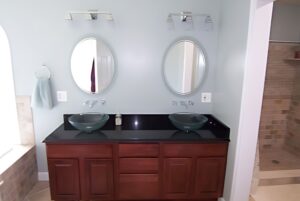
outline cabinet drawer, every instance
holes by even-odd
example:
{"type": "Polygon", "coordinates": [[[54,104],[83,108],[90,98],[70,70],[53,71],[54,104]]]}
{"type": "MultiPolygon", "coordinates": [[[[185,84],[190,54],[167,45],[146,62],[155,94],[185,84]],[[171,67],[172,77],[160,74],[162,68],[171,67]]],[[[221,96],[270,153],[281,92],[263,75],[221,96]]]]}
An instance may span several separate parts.
{"type": "Polygon", "coordinates": [[[217,144],[164,144],[163,147],[163,155],[167,157],[184,157],[201,156],[205,157],[216,156],[226,156],[227,152],[227,148],[228,144],[226,143],[221,143],[217,144]]]}
{"type": "Polygon", "coordinates": [[[158,173],[159,163],[157,158],[120,158],[119,161],[119,169],[120,173],[158,173]]]}
{"type": "Polygon", "coordinates": [[[156,174],[120,174],[119,181],[119,199],[131,200],[150,199],[157,199],[159,196],[159,176],[156,174]]]}
{"type": "Polygon", "coordinates": [[[120,144],[119,147],[119,157],[157,157],[159,154],[159,145],[157,144],[120,144]]]}
{"type": "Polygon", "coordinates": [[[112,145],[99,145],[94,144],[80,145],[76,144],[76,145],[49,145],[48,143],[47,148],[47,157],[50,158],[62,158],[73,157],[77,157],[102,158],[112,158],[112,145]]]}

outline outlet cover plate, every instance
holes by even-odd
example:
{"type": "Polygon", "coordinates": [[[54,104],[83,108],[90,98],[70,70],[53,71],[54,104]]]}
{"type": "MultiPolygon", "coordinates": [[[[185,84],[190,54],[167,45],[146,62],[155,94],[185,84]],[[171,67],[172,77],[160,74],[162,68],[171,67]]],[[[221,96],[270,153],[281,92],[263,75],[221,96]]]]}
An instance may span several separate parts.
{"type": "Polygon", "coordinates": [[[211,103],[212,95],[212,93],[208,92],[205,92],[201,93],[201,102],[204,103],[211,103]]]}
{"type": "Polygon", "coordinates": [[[57,91],[57,101],[60,102],[67,102],[67,92],[65,91],[57,91]]]}

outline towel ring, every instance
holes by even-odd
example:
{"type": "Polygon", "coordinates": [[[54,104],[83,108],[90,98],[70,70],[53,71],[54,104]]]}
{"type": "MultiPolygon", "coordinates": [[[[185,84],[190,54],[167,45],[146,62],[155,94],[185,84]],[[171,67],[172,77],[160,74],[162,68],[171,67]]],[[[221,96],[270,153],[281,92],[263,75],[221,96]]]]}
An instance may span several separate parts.
{"type": "Polygon", "coordinates": [[[50,79],[49,78],[51,77],[51,73],[47,66],[43,65],[40,69],[38,69],[35,73],[36,78],[50,79]]]}

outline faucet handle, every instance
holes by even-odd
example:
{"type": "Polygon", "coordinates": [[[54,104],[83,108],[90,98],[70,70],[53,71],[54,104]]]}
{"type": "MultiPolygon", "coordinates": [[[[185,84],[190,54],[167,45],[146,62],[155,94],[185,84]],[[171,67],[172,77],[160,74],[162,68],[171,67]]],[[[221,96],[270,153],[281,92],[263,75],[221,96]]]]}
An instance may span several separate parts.
{"type": "Polygon", "coordinates": [[[89,102],[91,101],[87,100],[83,102],[82,105],[85,106],[89,105],[89,102]]]}
{"type": "Polygon", "coordinates": [[[195,103],[191,100],[189,100],[188,103],[188,105],[193,106],[194,104],[195,103]]]}
{"type": "Polygon", "coordinates": [[[100,102],[103,106],[106,102],[106,100],[105,99],[101,99],[100,102]]]}

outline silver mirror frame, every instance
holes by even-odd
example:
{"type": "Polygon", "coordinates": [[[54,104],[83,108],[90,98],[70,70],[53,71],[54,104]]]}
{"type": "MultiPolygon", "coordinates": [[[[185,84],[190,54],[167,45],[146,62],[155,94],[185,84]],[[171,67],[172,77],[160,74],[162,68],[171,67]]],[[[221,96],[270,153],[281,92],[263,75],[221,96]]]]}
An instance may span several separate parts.
{"type": "Polygon", "coordinates": [[[97,95],[102,94],[108,90],[112,86],[115,81],[116,76],[117,72],[117,59],[113,49],[111,47],[107,42],[100,37],[98,36],[92,35],[89,35],[82,37],[78,40],[77,41],[73,47],[72,47],[69,59],[70,73],[73,81],[79,90],[85,94],[90,95],[97,95]],[[73,75],[72,70],[71,62],[72,58],[73,52],[77,45],[81,42],[89,39],[97,39],[95,40],[100,41],[108,48],[109,48],[111,54],[113,58],[114,64],[114,72],[113,74],[109,85],[101,91],[97,93],[88,92],[80,88],[76,82],[73,75]]]}
{"type": "Polygon", "coordinates": [[[181,96],[186,96],[191,95],[197,92],[200,88],[204,82],[207,76],[208,68],[209,66],[206,52],[202,45],[195,39],[190,37],[181,37],[181,38],[174,40],[168,47],[165,51],[162,63],[162,75],[164,82],[169,90],[175,94],[181,96]],[[203,54],[205,65],[204,71],[198,84],[191,92],[183,93],[177,91],[173,89],[171,85],[168,82],[166,78],[165,65],[165,63],[168,53],[170,50],[172,48],[177,44],[184,41],[188,41],[194,43],[199,49],[199,51],[203,53],[203,54]]]}

